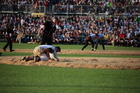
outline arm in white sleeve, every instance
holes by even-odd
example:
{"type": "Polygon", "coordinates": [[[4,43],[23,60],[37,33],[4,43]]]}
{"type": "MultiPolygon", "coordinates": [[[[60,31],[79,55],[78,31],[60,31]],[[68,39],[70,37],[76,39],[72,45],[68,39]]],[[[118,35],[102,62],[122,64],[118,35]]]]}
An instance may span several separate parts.
{"type": "Polygon", "coordinates": [[[57,58],[56,53],[49,53],[51,59],[53,59],[57,61],[59,61],[58,56],[57,58]]]}

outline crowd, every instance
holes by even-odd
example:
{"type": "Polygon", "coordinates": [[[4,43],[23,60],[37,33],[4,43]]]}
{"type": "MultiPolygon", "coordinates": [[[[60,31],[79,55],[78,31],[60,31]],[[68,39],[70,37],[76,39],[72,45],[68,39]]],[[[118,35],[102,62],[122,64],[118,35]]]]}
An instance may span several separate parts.
{"type": "Polygon", "coordinates": [[[54,5],[57,5],[54,10],[56,12],[72,12],[77,13],[82,11],[82,13],[87,12],[92,12],[92,13],[94,12],[95,14],[102,13],[107,13],[113,15],[122,15],[122,13],[135,12],[140,12],[140,1],[138,0],[60,0],[62,1],[57,4],[54,5]]]}
{"type": "MultiPolygon", "coordinates": [[[[85,37],[90,34],[97,33],[104,34],[105,36],[106,44],[112,43],[116,45],[117,46],[131,46],[135,47],[140,46],[140,17],[136,11],[135,12],[136,9],[128,10],[130,11],[124,12],[122,14],[127,16],[111,16],[97,17],[93,15],[86,15],[80,16],[82,15],[76,15],[70,16],[67,18],[59,16],[59,18],[58,16],[59,21],[56,26],[57,27],[56,31],[53,36],[54,36],[53,43],[58,44],[84,44],[85,42],[85,37]]],[[[41,36],[38,36],[38,30],[43,30],[43,24],[46,20],[51,19],[52,15],[47,15],[43,17],[42,16],[38,16],[28,15],[20,13],[21,14],[0,14],[0,39],[2,39],[5,33],[4,29],[6,24],[8,24],[12,25],[14,32],[13,42],[19,42],[24,43],[31,42],[40,43],[41,39],[41,36]]],[[[140,5],[140,4],[139,0],[89,0],[40,0],[43,1],[54,2],[50,4],[63,5],[67,5],[65,4],[74,5],[100,5],[110,7],[108,6],[121,5],[140,5]]],[[[7,4],[10,2],[27,4],[27,3],[31,4],[35,4],[37,0],[0,0],[0,4],[7,4]]],[[[105,10],[107,15],[107,11],[110,12],[110,10],[105,10]]],[[[117,10],[117,7],[115,7],[115,10],[117,10]]]]}
{"type": "MultiPolygon", "coordinates": [[[[94,5],[97,6],[97,5],[101,6],[102,9],[106,7],[112,7],[112,5],[115,11],[115,9],[118,10],[120,8],[124,8],[121,6],[132,5],[140,5],[140,0],[0,0],[0,4],[9,4],[7,5],[11,6],[11,4],[18,4],[18,6],[26,4],[37,5],[37,6],[41,5],[39,6],[44,6],[48,5],[46,6],[52,5],[70,5],[70,9],[73,9],[74,8],[73,5],[92,5],[90,6],[94,5]]],[[[62,6],[61,8],[65,8],[66,7],[62,6]]]]}
{"type": "Polygon", "coordinates": [[[45,13],[45,11],[48,12],[52,12],[52,10],[55,12],[60,13],[67,12],[78,13],[80,12],[85,13],[90,12],[94,13],[98,15],[100,13],[105,13],[107,15],[129,15],[129,13],[136,13],[140,12],[140,0],[1,0],[0,3],[0,11],[7,11],[28,12],[34,11],[35,12],[41,12],[45,13]],[[52,5],[56,5],[53,8],[52,7],[52,5]],[[87,6],[84,6],[85,5],[87,6]]]}
{"type": "Polygon", "coordinates": [[[100,4],[98,5],[104,5],[108,3],[109,2],[113,4],[114,5],[119,4],[126,5],[130,5],[134,4],[132,5],[136,4],[135,5],[139,4],[139,0],[1,0],[0,3],[1,4],[14,4],[12,3],[16,4],[20,3],[21,4],[33,4],[37,1],[42,1],[40,2],[46,1],[54,3],[52,4],[57,4],[62,3],[62,2],[66,4],[79,5],[92,5],[92,4],[96,5],[100,4]]]}
{"type": "MultiPolygon", "coordinates": [[[[113,42],[116,44],[114,45],[123,46],[139,46],[140,44],[140,17],[138,16],[128,16],[124,18],[117,16],[119,17],[103,17],[97,18],[93,16],[80,16],[76,15],[78,16],[71,16],[68,18],[62,17],[58,17],[59,21],[56,26],[57,28],[55,33],[54,34],[54,38],[53,43],[58,44],[56,43],[63,44],[83,44],[85,41],[85,37],[90,34],[95,33],[101,33],[105,35],[106,41],[107,42],[113,42]]],[[[1,36],[5,34],[4,30],[5,24],[9,24],[12,25],[14,31],[15,37],[13,38],[13,42],[18,42],[20,41],[16,41],[18,36],[20,36],[18,34],[22,33],[21,40],[22,43],[33,42],[38,42],[42,39],[41,38],[40,36],[37,36],[38,32],[39,29],[43,27],[43,22],[44,24],[45,20],[53,16],[38,17],[40,16],[35,17],[30,15],[28,16],[23,14],[19,15],[15,14],[14,15],[10,14],[1,14],[0,19],[0,32],[1,36]]]]}
{"type": "Polygon", "coordinates": [[[36,11],[36,8],[38,8],[38,6],[41,7],[45,8],[43,7],[51,8],[49,7],[53,7],[51,6],[56,4],[61,0],[0,0],[0,11],[12,11],[21,12],[26,11],[27,12],[36,11]]]}
{"type": "Polygon", "coordinates": [[[39,3],[37,4],[43,5],[43,1],[44,3],[45,1],[49,4],[53,5],[58,3],[63,0],[0,0],[0,4],[34,4],[39,3]]]}

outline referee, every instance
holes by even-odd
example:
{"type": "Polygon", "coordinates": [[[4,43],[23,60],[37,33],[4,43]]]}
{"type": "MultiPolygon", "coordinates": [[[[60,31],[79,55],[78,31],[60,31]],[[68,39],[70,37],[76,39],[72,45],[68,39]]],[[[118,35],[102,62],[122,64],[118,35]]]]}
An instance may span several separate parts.
{"type": "Polygon", "coordinates": [[[13,30],[11,25],[9,24],[7,24],[7,28],[4,30],[6,30],[6,34],[5,34],[7,41],[7,42],[3,48],[3,49],[6,53],[6,48],[9,46],[10,53],[11,52],[15,51],[12,49],[12,38],[13,30]]]}
{"type": "Polygon", "coordinates": [[[43,32],[41,45],[43,45],[47,43],[47,45],[52,45],[53,41],[53,33],[55,32],[56,28],[56,23],[58,22],[58,18],[57,17],[53,17],[52,20],[53,21],[46,21],[44,24],[44,28],[43,32]]]}

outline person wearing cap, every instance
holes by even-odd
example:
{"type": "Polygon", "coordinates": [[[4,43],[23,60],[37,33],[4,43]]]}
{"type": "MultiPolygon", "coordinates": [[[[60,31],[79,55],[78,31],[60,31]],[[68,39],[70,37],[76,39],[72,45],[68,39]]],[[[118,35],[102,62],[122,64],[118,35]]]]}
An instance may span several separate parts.
{"type": "Polygon", "coordinates": [[[6,44],[3,48],[3,49],[6,53],[6,49],[9,45],[9,47],[10,52],[13,52],[14,51],[12,47],[13,45],[12,44],[12,40],[13,30],[11,25],[9,24],[8,23],[5,29],[6,31],[5,36],[7,40],[7,43],[6,44]]]}
{"type": "MultiPolygon", "coordinates": [[[[47,20],[44,24],[44,29],[42,33],[42,40],[41,45],[43,45],[47,43],[47,45],[52,45],[53,41],[53,33],[55,32],[56,28],[56,23],[58,22],[58,18],[57,17],[53,17],[51,21],[47,20]]],[[[41,32],[37,32],[39,33],[41,32]]],[[[38,35],[39,35],[40,34],[38,34],[38,35]]]]}

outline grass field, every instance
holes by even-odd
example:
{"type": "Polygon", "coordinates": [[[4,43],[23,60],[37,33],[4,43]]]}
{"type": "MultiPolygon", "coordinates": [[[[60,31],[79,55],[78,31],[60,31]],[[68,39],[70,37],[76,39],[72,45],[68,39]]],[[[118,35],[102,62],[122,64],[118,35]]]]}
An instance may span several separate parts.
{"type": "MultiPolygon", "coordinates": [[[[22,66],[14,65],[0,64],[0,93],[140,93],[140,71],[138,70],[122,70],[102,69],[97,69],[77,68],[62,68],[58,67],[38,66],[22,66]]],[[[36,44],[23,44],[13,43],[13,49],[32,49],[38,45],[36,44]]],[[[119,50],[136,51],[140,50],[140,48],[124,47],[118,47],[106,46],[107,51],[108,50],[119,50]]],[[[59,45],[62,49],[82,49],[80,48],[84,45],[59,45]]],[[[23,54],[25,53],[12,52],[14,53],[6,52],[1,52],[6,56],[16,56],[18,55],[23,56],[31,53],[23,54]]],[[[75,56],[73,55],[69,55],[61,54],[60,57],[63,56],[63,57],[68,56],[75,56]]],[[[4,47],[5,42],[1,43],[0,44],[0,48],[2,49],[3,45],[4,47]]],[[[88,55],[76,55],[80,57],[85,56],[90,56],[88,55]]],[[[90,50],[91,46],[89,46],[85,49],[90,50]]],[[[99,46],[99,50],[102,50],[101,46],[99,46]]],[[[57,45],[53,45],[56,46],[58,46],[57,45]]],[[[98,54],[97,57],[99,57],[98,54]]]]}
{"type": "MultiPolygon", "coordinates": [[[[121,55],[103,55],[99,54],[101,55],[94,54],[96,55],[84,54],[65,54],[61,53],[63,54],[58,54],[59,57],[116,57],[120,58],[118,57],[125,58],[131,58],[129,57],[134,58],[139,58],[139,56],[132,56],[130,55],[131,56],[126,55],[128,56],[124,55],[123,56],[121,55]]],[[[138,52],[136,51],[140,50],[140,47],[118,47],[116,46],[114,47],[110,45],[107,45],[105,46],[107,51],[111,50],[126,51],[134,51],[138,52]]],[[[23,43],[21,44],[17,43],[13,43],[13,49],[33,49],[37,46],[39,45],[37,44],[31,44],[23,43]]],[[[69,49],[82,50],[80,49],[84,46],[82,45],[52,45],[55,46],[60,46],[62,50],[69,49]]],[[[23,56],[32,55],[32,53],[25,53],[11,52],[13,53],[6,52],[2,52],[3,54],[3,56],[23,56]]],[[[0,42],[0,49],[2,49],[5,44],[5,42],[0,42]]],[[[90,45],[84,50],[91,50],[91,45],[90,45]]],[[[99,44],[98,50],[102,50],[102,48],[99,44]]],[[[7,50],[9,51],[8,47],[7,50]]]]}
{"type": "MultiPolygon", "coordinates": [[[[40,44],[34,44],[20,43],[22,44],[17,43],[13,43],[13,49],[33,49],[37,46],[40,44]]],[[[116,46],[114,47],[110,45],[105,45],[106,49],[107,50],[124,50],[131,51],[134,50],[132,51],[136,50],[134,51],[140,50],[140,47],[118,47],[116,46]]],[[[84,45],[59,45],[55,44],[52,46],[59,46],[63,49],[80,49],[81,50],[84,45]]],[[[7,43],[5,42],[0,42],[0,49],[4,48],[2,47],[7,43]]],[[[86,50],[91,50],[91,45],[90,45],[88,46],[87,46],[86,50]]],[[[99,44],[98,50],[102,50],[102,48],[99,44]]]]}
{"type": "Polygon", "coordinates": [[[139,93],[140,91],[140,71],[134,70],[116,70],[98,69],[88,69],[68,68],[49,67],[43,66],[22,66],[10,65],[0,64],[0,93],[139,93]]]}

